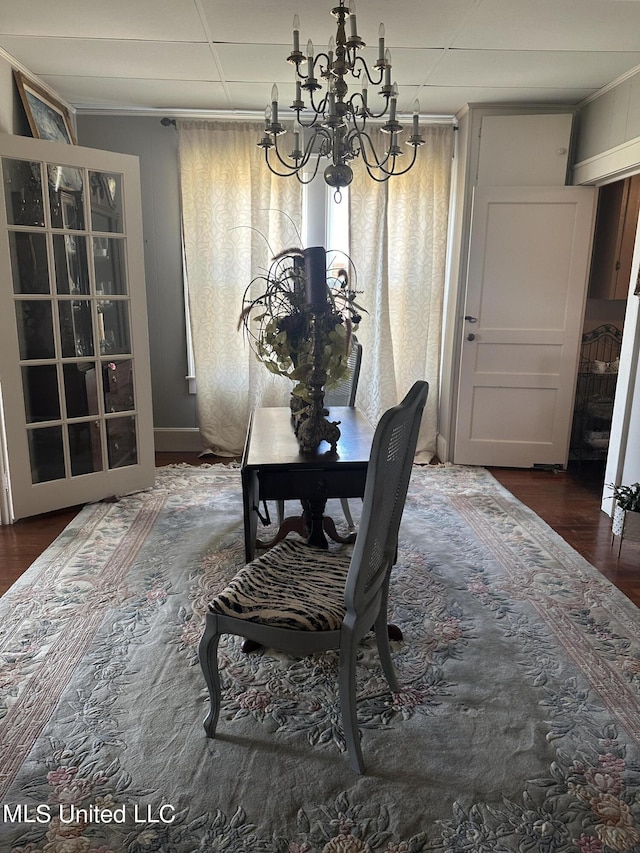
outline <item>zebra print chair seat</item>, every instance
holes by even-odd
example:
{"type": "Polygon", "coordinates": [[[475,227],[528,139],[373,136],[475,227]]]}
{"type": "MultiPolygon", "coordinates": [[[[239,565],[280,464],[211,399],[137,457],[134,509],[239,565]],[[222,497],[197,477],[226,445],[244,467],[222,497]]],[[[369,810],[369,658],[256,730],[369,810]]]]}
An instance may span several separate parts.
{"type": "Polygon", "coordinates": [[[210,603],[199,651],[200,662],[209,693],[210,709],[204,723],[206,735],[215,737],[220,707],[220,680],[217,652],[220,634],[230,633],[297,656],[333,649],[339,649],[338,693],[350,766],[358,773],[365,771],[356,714],[356,656],[358,644],[373,626],[382,667],[391,691],[398,691],[398,686],[390,652],[387,619],[387,600],[390,574],[396,555],[399,527],[408,488],[421,418],[428,392],[428,383],[416,382],[403,401],[382,416],[375,431],[367,474],[360,529],[350,557],[311,547],[297,541],[285,541],[241,569],[225,590],[210,603]]]}
{"type": "Polygon", "coordinates": [[[344,591],[351,554],[330,552],[310,546],[297,539],[283,541],[239,571],[226,589],[212,600],[210,610],[221,615],[266,625],[302,631],[328,631],[339,630],[345,615],[344,591]]]}

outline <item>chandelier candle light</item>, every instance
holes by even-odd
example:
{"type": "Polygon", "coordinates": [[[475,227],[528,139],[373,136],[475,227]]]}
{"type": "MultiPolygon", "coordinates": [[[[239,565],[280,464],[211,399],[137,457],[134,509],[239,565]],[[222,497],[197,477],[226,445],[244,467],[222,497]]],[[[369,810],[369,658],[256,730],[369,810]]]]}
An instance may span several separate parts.
{"type": "Polygon", "coordinates": [[[315,54],[312,42],[308,40],[306,55],[300,50],[300,35],[298,14],[293,19],[293,49],[287,60],[295,66],[296,92],[291,108],[295,114],[293,125],[293,145],[289,155],[283,155],[278,138],[287,132],[279,120],[278,88],[274,83],[270,105],[266,107],[264,135],[258,144],[264,150],[266,164],[273,173],[282,177],[295,176],[302,183],[309,183],[318,174],[320,158],[329,158],[332,162],[323,170],[326,183],[336,189],[336,200],[340,201],[340,190],[350,184],[353,174],[349,161],[360,157],[372,179],[383,182],[394,176],[406,173],[415,163],[418,148],[424,141],[419,132],[419,101],[414,102],[412,133],[406,142],[413,150],[410,162],[402,166],[403,151],[398,142],[398,135],[404,130],[397,118],[398,89],[391,76],[392,67],[390,52],[385,47],[384,25],[380,24],[378,42],[378,57],[371,71],[359,52],[366,44],[358,35],[355,0],[350,0],[348,7],[341,1],[331,12],[337,20],[337,34],[330,39],[327,52],[315,54]],[[389,144],[383,155],[378,153],[367,129],[369,120],[384,121],[380,129],[389,135],[389,144]],[[368,85],[380,86],[379,95],[384,99],[377,113],[369,104],[368,85]],[[308,174],[306,167],[317,153],[314,167],[308,174]],[[348,80],[359,89],[350,94],[348,80]],[[349,23],[349,36],[345,33],[347,19],[349,23]],[[310,102],[305,104],[303,92],[310,102]]]}

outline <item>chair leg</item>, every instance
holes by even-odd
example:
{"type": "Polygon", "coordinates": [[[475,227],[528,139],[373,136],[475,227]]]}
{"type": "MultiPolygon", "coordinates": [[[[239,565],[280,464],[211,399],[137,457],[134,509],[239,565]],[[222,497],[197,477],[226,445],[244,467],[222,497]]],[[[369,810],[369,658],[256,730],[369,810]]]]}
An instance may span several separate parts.
{"type": "Polygon", "coordinates": [[[392,661],[389,640],[389,633],[386,616],[386,613],[381,610],[375,622],[375,633],[379,656],[383,670],[391,691],[395,693],[399,692],[399,686],[394,666],[392,661]]]}
{"type": "MultiPolygon", "coordinates": [[[[382,667],[390,688],[392,692],[399,692],[399,687],[395,670],[391,657],[389,641],[390,629],[396,627],[388,625],[387,619],[389,575],[388,573],[381,590],[381,604],[374,626],[377,645],[382,667]]],[[[394,633],[393,639],[396,639],[395,632],[394,633]]],[[[403,638],[400,631],[400,639],[403,638]]]]}
{"type": "Polygon", "coordinates": [[[220,636],[217,629],[217,621],[214,614],[208,613],[206,619],[206,627],[200,642],[198,651],[201,668],[208,688],[210,704],[210,710],[203,723],[207,737],[214,738],[220,709],[220,699],[221,693],[217,657],[217,653],[220,636]]]}
{"type": "Polygon", "coordinates": [[[279,527],[281,526],[284,519],[284,507],[285,503],[284,500],[277,500],[277,522],[279,527]]]}
{"type": "Polygon", "coordinates": [[[348,528],[351,531],[355,530],[355,526],[353,520],[350,509],[348,499],[342,497],[341,502],[342,509],[348,528]]]}
{"type": "Polygon", "coordinates": [[[364,765],[360,741],[360,735],[357,720],[356,693],[356,656],[357,646],[352,636],[343,630],[343,636],[340,650],[339,673],[339,700],[345,738],[350,765],[355,772],[364,773],[364,765]]]}

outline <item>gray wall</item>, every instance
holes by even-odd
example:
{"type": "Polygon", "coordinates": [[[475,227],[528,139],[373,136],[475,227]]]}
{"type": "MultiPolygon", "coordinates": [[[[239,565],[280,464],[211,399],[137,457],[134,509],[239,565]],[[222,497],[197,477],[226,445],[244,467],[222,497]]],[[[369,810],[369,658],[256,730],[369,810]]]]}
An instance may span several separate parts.
{"type": "Polygon", "coordinates": [[[578,163],[615,148],[640,136],[640,74],[636,74],[608,90],[584,105],[577,113],[578,133],[574,162],[578,163]]]}
{"type": "Polygon", "coordinates": [[[141,174],[146,287],[150,341],[154,428],[164,429],[193,429],[197,427],[196,396],[188,390],[185,324],[180,229],[179,185],[177,153],[177,135],[174,126],[163,127],[157,117],[132,117],[79,115],[77,119],[77,133],[79,145],[139,156],[141,174]]]}

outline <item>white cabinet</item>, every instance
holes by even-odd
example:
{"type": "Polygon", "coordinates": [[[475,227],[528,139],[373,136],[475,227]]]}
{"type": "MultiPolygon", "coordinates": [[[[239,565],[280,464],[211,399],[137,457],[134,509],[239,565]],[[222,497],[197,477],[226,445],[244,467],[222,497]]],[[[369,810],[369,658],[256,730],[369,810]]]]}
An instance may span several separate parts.
{"type": "Polygon", "coordinates": [[[509,115],[505,116],[486,116],[482,117],[479,161],[477,179],[477,186],[557,186],[566,184],[567,166],[573,116],[569,114],[552,114],[509,115]]]}

